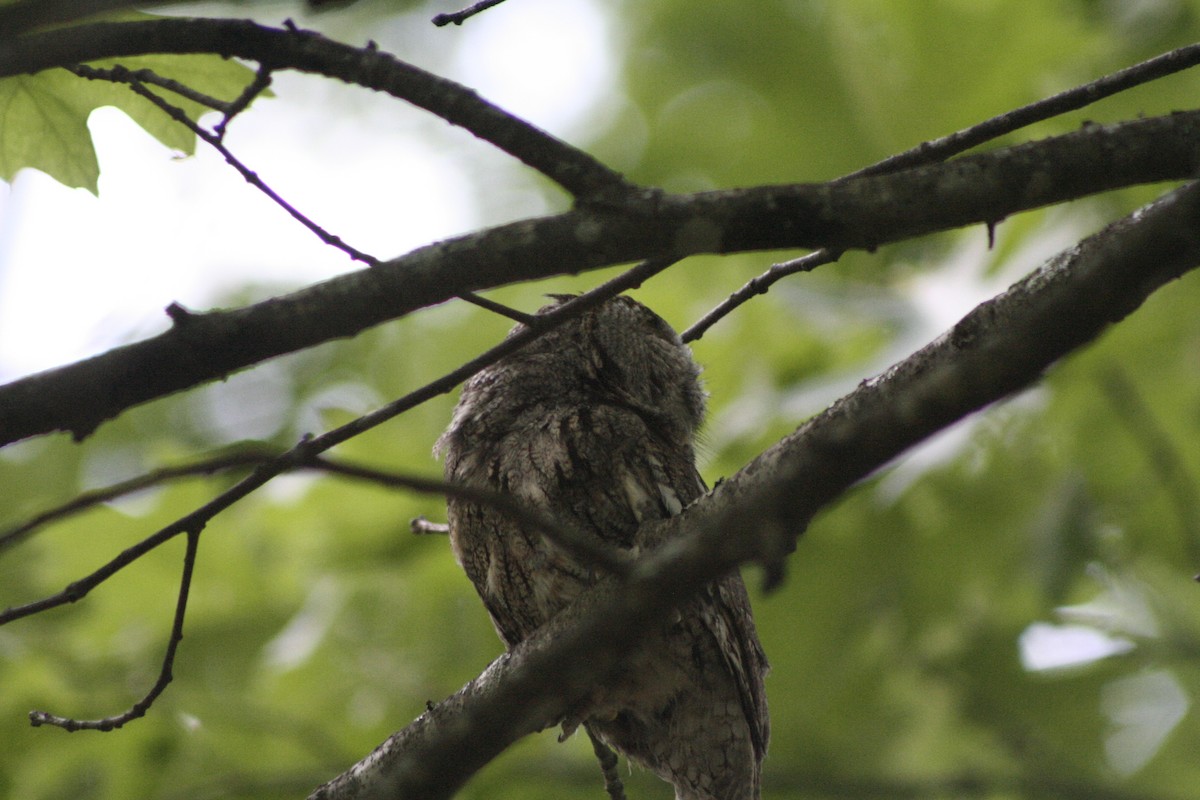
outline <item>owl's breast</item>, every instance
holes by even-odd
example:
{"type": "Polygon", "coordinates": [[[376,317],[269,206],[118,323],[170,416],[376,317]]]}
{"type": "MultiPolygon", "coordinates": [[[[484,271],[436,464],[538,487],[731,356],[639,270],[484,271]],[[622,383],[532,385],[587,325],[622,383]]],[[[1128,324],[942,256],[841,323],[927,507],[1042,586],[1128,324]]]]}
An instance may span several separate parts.
{"type": "MultiPolygon", "coordinates": [[[[499,414],[496,408],[484,410],[473,420],[488,437],[452,439],[447,465],[447,479],[504,494],[602,546],[628,550],[636,546],[635,536],[642,522],[674,515],[702,491],[693,466],[691,446],[668,446],[636,411],[611,403],[564,398],[527,405],[515,413],[499,414]]],[[[544,534],[483,505],[450,500],[452,543],[462,566],[475,585],[507,643],[519,641],[571,603],[599,577],[593,564],[583,563],[544,534]]]]}

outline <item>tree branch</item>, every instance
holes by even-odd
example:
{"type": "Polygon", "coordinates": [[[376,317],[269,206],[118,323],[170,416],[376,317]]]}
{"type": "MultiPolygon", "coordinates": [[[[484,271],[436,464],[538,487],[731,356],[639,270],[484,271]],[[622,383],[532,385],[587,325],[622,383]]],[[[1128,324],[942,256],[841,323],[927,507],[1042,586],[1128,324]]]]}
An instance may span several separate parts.
{"type": "Polygon", "coordinates": [[[591,156],[483,100],[471,89],[423,70],[372,47],[356,48],[324,38],[315,32],[267,27],[245,20],[213,19],[168,19],[156,21],[83,25],[7,39],[0,51],[0,78],[101,59],[158,53],[219,55],[254,60],[268,69],[291,69],[316,73],[389,94],[428,111],[490,143],[553,180],[578,199],[624,198],[638,188],[591,156]]]}
{"type": "MultiPolygon", "coordinates": [[[[7,45],[8,41],[29,30],[51,25],[72,22],[92,16],[118,11],[142,4],[135,0],[18,0],[0,6],[0,41],[7,45]]],[[[158,0],[156,7],[180,3],[188,0],[158,0]]]]}
{"type": "MultiPolygon", "coordinates": [[[[566,320],[640,283],[670,265],[670,261],[649,261],[635,267],[540,317],[539,326],[510,335],[499,344],[444,376],[380,408],[316,437],[306,438],[287,451],[257,465],[251,473],[200,507],[124,550],[107,563],[53,595],[0,611],[0,625],[78,601],[115,574],[166,542],[183,533],[198,533],[215,517],[279,475],[293,470],[314,467],[318,456],[331,448],[381,424],[433,397],[448,391],[462,381],[566,320]]],[[[622,574],[627,573],[627,564],[618,556],[578,543],[578,537],[559,530],[555,541],[622,574]]],[[[409,480],[404,485],[417,489],[419,481],[409,480]]],[[[538,524],[553,529],[544,519],[538,524]]],[[[356,477],[365,477],[361,469],[356,477]]]]}
{"type": "Polygon", "coordinates": [[[467,19],[503,2],[505,0],[480,0],[470,6],[456,12],[436,14],[431,21],[436,26],[441,27],[450,24],[460,25],[467,19]]]}
{"type": "Polygon", "coordinates": [[[32,726],[51,725],[71,732],[82,730],[112,731],[120,728],[131,721],[143,717],[173,679],[173,666],[178,646],[182,638],[188,598],[192,581],[200,535],[200,529],[187,532],[186,548],[171,633],[158,677],[149,691],[138,701],[126,711],[116,715],[94,720],[82,720],[54,715],[43,711],[32,711],[29,715],[32,726]]]}
{"type": "MultiPolygon", "coordinates": [[[[68,68],[80,77],[127,84],[131,90],[151,103],[179,124],[185,127],[219,153],[224,159],[243,179],[261,192],[326,244],[343,251],[353,259],[370,266],[378,264],[377,258],[354,247],[321,226],[297,209],[263,181],[259,175],[248,167],[224,144],[223,133],[210,132],[189,117],[183,109],[170,103],[144,85],[147,75],[158,79],[156,83],[163,80],[149,70],[132,71],[120,66],[108,69],[99,69],[80,65],[68,68]]],[[[223,104],[221,109],[225,115],[221,122],[221,131],[240,106],[244,109],[251,99],[265,89],[269,82],[269,72],[261,68],[255,78],[235,103],[223,104]]]]}
{"type": "Polygon", "coordinates": [[[257,446],[250,446],[215,455],[209,456],[184,464],[156,469],[133,478],[104,487],[81,493],[65,503],[41,513],[25,521],[0,531],[0,552],[16,545],[44,526],[107,502],[184,477],[206,476],[229,469],[253,467],[271,459],[277,453],[257,446]]]}
{"type": "Polygon", "coordinates": [[[1181,113],[1105,126],[1088,126],[1074,133],[896,173],[817,184],[769,186],[667,196],[622,208],[587,207],[554,216],[516,222],[418,248],[405,256],[241,309],[177,316],[171,329],[159,336],[0,387],[0,444],[60,429],[81,438],[125,409],[206,382],[267,359],[343,337],[466,292],[516,282],[578,272],[647,257],[822,246],[871,249],[886,243],[979,222],[995,223],[1010,214],[1129,185],[1188,178],[1196,173],[1200,156],[1200,112],[1181,113]]]}
{"type": "MultiPolygon", "coordinates": [[[[907,168],[941,161],[1017,130],[1071,111],[1078,110],[1107,97],[1200,64],[1200,45],[1195,44],[1177,49],[976,124],[902,152],[849,174],[845,178],[883,174],[907,168]]],[[[841,251],[824,248],[796,259],[772,265],[768,270],[752,279],[681,334],[684,342],[697,340],[718,321],[755,296],[766,293],[775,282],[799,272],[807,272],[840,259],[841,251]]]]}
{"type": "Polygon", "coordinates": [[[674,603],[747,560],[766,563],[768,578],[779,576],[782,558],[818,511],[897,455],[942,428],[1035,382],[1053,362],[1096,338],[1108,326],[1134,311],[1154,290],[1200,264],[1200,184],[1179,189],[1055,257],[1001,295],[981,305],[935,341],[812,419],[679,515],[644,531],[647,542],[663,542],[640,562],[626,581],[605,580],[457,693],[390,738],[364,760],[314,792],[310,800],[450,797],[470,776],[516,739],[552,724],[585,702],[590,688],[604,681],[674,603]]]}

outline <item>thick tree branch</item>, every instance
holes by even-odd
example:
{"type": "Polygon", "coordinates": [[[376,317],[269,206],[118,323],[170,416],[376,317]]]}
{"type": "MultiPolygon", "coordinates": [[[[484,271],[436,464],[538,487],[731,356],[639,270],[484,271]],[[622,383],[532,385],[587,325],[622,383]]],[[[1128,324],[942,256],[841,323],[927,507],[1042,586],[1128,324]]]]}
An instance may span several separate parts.
{"type": "Polygon", "coordinates": [[[607,579],[452,697],[436,706],[344,774],[317,790],[312,799],[447,798],[481,767],[519,737],[553,724],[585,702],[590,688],[609,675],[673,604],[744,561],[765,562],[769,576],[778,575],[782,558],[815,514],[854,484],[930,434],[1033,383],[1057,360],[1096,338],[1108,326],[1134,311],[1154,290],[1200,264],[1200,185],[1190,184],[1055,257],[1000,296],[978,307],[940,338],[849,395],[774,446],[684,512],[648,532],[648,540],[666,542],[649,554],[625,581],[607,579]]]}
{"type": "Polygon", "coordinates": [[[252,60],[269,69],[292,69],[316,73],[389,94],[424,109],[476,135],[552,179],[578,199],[618,198],[630,195],[636,188],[591,156],[483,100],[471,89],[415,67],[372,47],[356,48],[324,38],[315,32],[267,27],[243,20],[213,19],[169,19],[145,22],[103,23],[70,27],[6,40],[0,51],[0,77],[31,73],[54,67],[68,67],[81,62],[154,53],[211,54],[252,60]]]}
{"type": "MultiPolygon", "coordinates": [[[[1016,109],[1011,110],[932,141],[926,142],[851,173],[846,178],[889,173],[903,169],[945,160],[967,150],[1040,121],[1083,108],[1104,98],[1194,66],[1200,62],[1200,45],[1190,45],[1169,52],[1016,109]]],[[[806,272],[840,259],[841,251],[824,248],[792,260],[772,265],[768,270],[752,279],[681,334],[683,341],[690,342],[698,339],[718,321],[755,296],[766,293],[775,282],[800,272],[806,272]]]]}
{"type": "MultiPolygon", "coordinates": [[[[135,0],[18,0],[0,7],[0,42],[6,45],[9,40],[29,30],[51,25],[78,21],[91,16],[118,11],[142,4],[135,0]]],[[[161,6],[183,2],[187,0],[158,0],[155,5],[161,6]]]]}
{"type": "Polygon", "coordinates": [[[586,207],[555,216],[516,222],[418,248],[405,256],[242,309],[176,316],[172,328],[159,336],[0,387],[0,444],[63,429],[80,438],[129,407],[213,380],[266,359],[346,336],[463,293],[515,282],[583,271],[646,257],[806,247],[865,248],[974,223],[994,223],[1016,212],[1134,184],[1189,178],[1200,164],[1200,111],[1105,126],[1089,126],[1074,133],[896,173],[817,184],[769,186],[662,197],[621,207],[586,207]]]}

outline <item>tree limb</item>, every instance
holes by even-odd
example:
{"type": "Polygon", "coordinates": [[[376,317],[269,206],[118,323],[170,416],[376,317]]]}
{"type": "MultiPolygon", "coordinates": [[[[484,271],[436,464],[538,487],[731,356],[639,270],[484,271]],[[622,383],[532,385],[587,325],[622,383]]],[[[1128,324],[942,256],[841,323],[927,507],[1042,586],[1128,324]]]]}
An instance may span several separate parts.
{"type": "MultiPolygon", "coordinates": [[[[42,599],[0,610],[0,625],[79,600],[115,574],[166,542],[183,533],[197,534],[215,517],[283,473],[312,466],[320,454],[452,388],[481,369],[518,349],[550,328],[630,288],[669,266],[670,261],[646,261],[539,317],[539,325],[510,335],[497,345],[442,377],[386,405],[315,437],[306,437],[290,449],[256,465],[251,473],[200,507],[127,548],[93,572],[73,582],[59,592],[42,599]]],[[[559,531],[557,541],[577,552],[622,573],[626,571],[624,561],[614,556],[574,542],[569,532],[559,531]]],[[[365,470],[341,468],[343,473],[366,479],[365,470]]],[[[426,483],[424,490],[440,491],[442,487],[426,483]]],[[[417,488],[418,481],[408,480],[406,486],[417,488]]],[[[331,465],[324,463],[323,468],[332,470],[331,465]]],[[[370,477],[379,480],[379,472],[370,477]]]]}
{"type": "Polygon", "coordinates": [[[125,711],[115,715],[98,719],[84,720],[56,715],[43,711],[31,711],[29,717],[32,726],[51,725],[72,732],[82,730],[113,731],[146,714],[156,700],[173,680],[173,668],[178,646],[182,639],[188,598],[193,577],[201,529],[187,531],[185,556],[171,632],[157,679],[144,696],[125,711]]]}
{"type": "Polygon", "coordinates": [[[1200,163],[1200,112],[1181,113],[1105,126],[1090,125],[1070,134],[894,173],[818,184],[794,184],[665,196],[620,207],[587,206],[559,215],[511,223],[418,248],[405,256],[240,309],[174,316],[172,329],[155,337],[0,387],[0,445],[55,430],[70,431],[78,440],[127,408],[206,382],[267,359],[343,337],[466,292],[515,282],[589,270],[642,258],[799,247],[871,248],[903,239],[980,222],[994,223],[1014,213],[1128,185],[1189,178],[1200,163]]]}
{"type": "Polygon", "coordinates": [[[1106,327],[1132,313],[1154,290],[1200,264],[1200,184],[1191,184],[1176,191],[1053,258],[1003,294],[977,307],[937,340],[859,388],[779,442],[684,512],[647,530],[647,541],[665,543],[650,552],[625,581],[605,580],[457,693],[387,740],[368,757],[312,794],[310,800],[449,797],[488,761],[520,737],[554,723],[587,699],[589,689],[608,676],[676,601],[746,561],[766,563],[768,578],[779,574],[783,557],[816,513],[858,481],[936,431],[1035,382],[1056,360],[1095,339],[1106,327]]]}
{"type": "Polygon", "coordinates": [[[432,22],[435,26],[441,27],[450,24],[460,25],[467,19],[503,2],[505,0],[480,0],[470,6],[459,11],[448,13],[439,13],[433,17],[432,22]]]}
{"type": "MultiPolygon", "coordinates": [[[[1040,121],[1085,107],[1107,97],[1200,64],[1200,45],[1193,44],[1163,54],[1016,109],[1011,110],[937,139],[926,142],[851,173],[846,178],[887,173],[910,167],[942,161],[967,150],[1040,121]]],[[[824,248],[791,260],[773,265],[766,271],[750,280],[680,335],[684,343],[697,340],[718,321],[755,296],[766,293],[775,282],[796,273],[809,271],[840,259],[841,251],[824,248]]]]}
{"type": "Polygon", "coordinates": [[[217,19],[167,19],[154,21],[82,25],[8,39],[0,50],[0,78],[100,59],[150,54],[216,54],[253,60],[268,69],[292,69],[315,73],[390,94],[460,126],[552,179],[578,199],[619,198],[634,192],[636,188],[617,173],[584,152],[483,100],[473,90],[404,62],[371,46],[358,49],[326,38],[315,32],[264,26],[245,20],[217,19]]]}

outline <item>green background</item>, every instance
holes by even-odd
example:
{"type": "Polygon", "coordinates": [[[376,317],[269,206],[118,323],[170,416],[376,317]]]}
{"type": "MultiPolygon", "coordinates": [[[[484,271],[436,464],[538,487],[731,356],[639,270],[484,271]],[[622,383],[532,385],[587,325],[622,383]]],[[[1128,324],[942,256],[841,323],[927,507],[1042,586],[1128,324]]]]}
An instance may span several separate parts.
{"type": "MultiPolygon", "coordinates": [[[[1054,368],[1045,383],[981,414],[850,492],[802,537],[782,588],[764,597],[756,569],[745,571],[772,671],[767,683],[774,730],[763,783],[765,797],[1187,798],[1200,783],[1200,723],[1192,703],[1199,689],[1200,484],[1200,279],[1195,274],[1167,287],[1097,343],[1054,368]],[[1072,668],[1031,670],[1022,665],[1020,641],[1032,624],[1085,623],[1126,643],[1126,652],[1072,668]]],[[[443,537],[410,535],[410,518],[445,519],[442,502],[319,476],[286,477],[218,517],[204,534],[174,682],[146,718],[108,735],[29,727],[31,708],[83,718],[118,713],[154,683],[172,614],[184,543],[176,540],[119,574],[81,602],[0,629],[0,795],[18,798],[277,798],[303,796],[478,673],[502,648],[443,537]]],[[[830,179],[906,148],[1199,38],[1200,2],[918,0],[819,2],[645,0],[604,6],[617,30],[618,103],[574,141],[642,182],[675,190],[830,179]]],[[[928,302],[939,286],[964,296],[1000,289],[1046,256],[1160,193],[1154,186],[1004,221],[990,250],[982,227],[882,248],[788,280],[712,330],[694,346],[712,399],[701,464],[709,484],[729,474],[835,397],[932,338],[947,323],[928,302]]],[[[213,387],[127,412],[79,446],[58,435],[0,450],[0,525],[16,523],[110,477],[184,459],[229,444],[205,419],[270,413],[271,444],[285,446],[421,385],[499,340],[510,323],[459,303],[419,313],[356,338],[291,356],[213,387]]],[[[221,477],[182,482],[58,524],[0,556],[0,606],[23,603],[55,591],[230,485],[221,477]]],[[[560,745],[550,732],[527,738],[484,769],[461,794],[469,798],[598,798],[602,790],[590,748],[582,736],[560,745]]],[[[681,330],[784,253],[688,260],[635,293],[681,330]]],[[[431,450],[455,400],[448,395],[338,448],[335,454],[394,470],[439,475],[431,450]]],[[[1011,141],[1194,106],[1198,78],[1186,72],[1013,136],[1011,141]]],[[[588,288],[608,273],[493,291],[489,296],[528,310],[547,292],[588,288]]],[[[393,20],[428,45],[445,33],[427,25],[439,5],[393,20]]],[[[639,771],[625,774],[631,798],[670,798],[667,785],[639,771]]],[[[389,6],[364,0],[365,12],[383,18],[389,6]]],[[[548,208],[562,207],[562,196],[543,186],[548,208]]]]}

